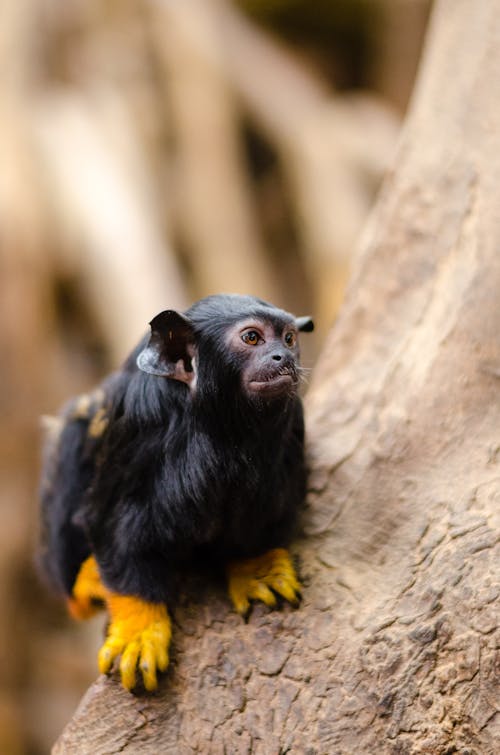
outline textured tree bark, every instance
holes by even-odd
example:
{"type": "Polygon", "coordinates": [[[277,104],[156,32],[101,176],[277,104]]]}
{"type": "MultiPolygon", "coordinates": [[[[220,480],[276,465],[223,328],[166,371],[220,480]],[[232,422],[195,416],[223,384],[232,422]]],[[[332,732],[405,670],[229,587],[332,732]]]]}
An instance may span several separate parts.
{"type": "Polygon", "coordinates": [[[306,526],[308,535],[297,546],[305,589],[301,609],[270,613],[258,607],[246,626],[229,608],[226,598],[207,585],[205,595],[177,611],[173,663],[157,696],[132,696],[113,679],[100,678],[90,690],[54,749],[56,753],[295,753],[351,755],[355,753],[494,753],[500,736],[495,726],[495,602],[498,596],[494,550],[497,541],[500,476],[500,260],[499,256],[500,114],[495,90],[500,79],[500,1],[440,0],[435,8],[419,81],[399,150],[396,170],[388,179],[364,239],[363,251],[344,309],[320,360],[307,400],[311,490],[306,526]]]}

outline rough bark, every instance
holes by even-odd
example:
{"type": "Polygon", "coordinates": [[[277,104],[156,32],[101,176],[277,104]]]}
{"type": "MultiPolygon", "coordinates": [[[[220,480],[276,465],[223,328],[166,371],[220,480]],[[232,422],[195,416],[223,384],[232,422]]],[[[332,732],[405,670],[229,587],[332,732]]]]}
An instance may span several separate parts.
{"type": "Polygon", "coordinates": [[[500,119],[494,83],[500,80],[500,2],[476,3],[471,0],[440,0],[435,9],[420,78],[398,154],[396,171],[389,177],[364,239],[363,252],[344,309],[320,360],[307,400],[311,488],[306,537],[297,546],[305,589],[301,609],[269,613],[258,607],[246,626],[230,611],[226,598],[212,588],[177,612],[173,663],[157,697],[131,696],[113,679],[98,679],[55,747],[55,753],[310,753],[472,753],[493,754],[500,735],[495,726],[495,602],[498,596],[494,550],[497,541],[500,468],[499,414],[500,224],[497,193],[500,180],[500,119]]]}

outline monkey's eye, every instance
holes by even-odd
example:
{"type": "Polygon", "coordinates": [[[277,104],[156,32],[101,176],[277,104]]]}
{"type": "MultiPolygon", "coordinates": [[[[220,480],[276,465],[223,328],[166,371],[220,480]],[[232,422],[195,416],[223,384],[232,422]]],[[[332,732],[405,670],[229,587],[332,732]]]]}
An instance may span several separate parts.
{"type": "Polygon", "coordinates": [[[284,339],[286,345],[290,348],[291,348],[295,345],[296,341],[296,335],[294,332],[290,331],[285,334],[284,339]]]}
{"type": "Polygon", "coordinates": [[[242,340],[248,345],[255,346],[262,340],[259,333],[254,330],[248,330],[241,335],[242,340]]]}

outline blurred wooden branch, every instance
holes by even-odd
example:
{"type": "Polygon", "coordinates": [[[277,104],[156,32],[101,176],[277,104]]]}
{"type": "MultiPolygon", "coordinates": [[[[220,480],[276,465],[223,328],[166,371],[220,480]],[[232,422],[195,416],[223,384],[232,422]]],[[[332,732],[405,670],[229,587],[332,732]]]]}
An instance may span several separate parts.
{"type": "Polygon", "coordinates": [[[319,321],[327,325],[336,313],[343,297],[350,261],[359,231],[373,200],[374,193],[392,156],[399,128],[398,116],[373,96],[335,97],[326,85],[274,39],[270,38],[224,0],[212,0],[211,4],[216,9],[226,56],[227,75],[243,105],[279,153],[293,198],[303,244],[303,259],[316,288],[315,301],[319,321]]]}
{"type": "Polygon", "coordinates": [[[70,266],[85,285],[85,292],[97,317],[114,363],[120,362],[145,330],[152,315],[166,306],[184,308],[188,302],[177,264],[168,243],[152,196],[153,192],[144,168],[127,106],[108,91],[103,98],[96,94],[88,96],[68,92],[44,98],[37,113],[37,123],[55,218],[62,219],[65,226],[65,266],[70,266]]]}
{"type": "Polygon", "coordinates": [[[19,590],[22,575],[26,575],[31,559],[30,523],[33,519],[33,481],[31,472],[36,463],[37,428],[33,426],[33,407],[49,401],[53,390],[54,364],[58,354],[50,304],[50,259],[40,251],[47,249],[49,238],[46,216],[47,205],[41,187],[30,123],[29,92],[29,76],[32,64],[35,22],[26,3],[3,3],[0,7],[0,341],[1,362],[0,383],[0,511],[2,522],[0,530],[0,603],[2,610],[0,625],[0,752],[15,755],[23,753],[26,718],[18,697],[30,660],[30,628],[25,618],[26,606],[19,590]]]}
{"type": "Polygon", "coordinates": [[[221,52],[222,42],[211,2],[204,0],[185,0],[181,2],[156,2],[152,4],[152,22],[158,55],[165,79],[165,89],[172,113],[177,167],[179,221],[183,238],[200,286],[205,292],[231,291],[256,294],[276,301],[278,287],[275,282],[268,256],[263,248],[249,187],[239,136],[239,116],[228,81],[226,66],[221,52]]]}

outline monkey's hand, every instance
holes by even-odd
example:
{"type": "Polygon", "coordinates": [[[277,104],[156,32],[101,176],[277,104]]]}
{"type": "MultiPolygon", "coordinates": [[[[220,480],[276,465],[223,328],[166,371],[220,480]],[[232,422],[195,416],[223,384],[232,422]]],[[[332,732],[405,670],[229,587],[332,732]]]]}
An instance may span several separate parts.
{"type": "Polygon", "coordinates": [[[237,612],[244,616],[248,614],[250,607],[250,600],[259,600],[272,607],[276,605],[276,593],[291,603],[297,605],[299,601],[301,587],[296,575],[288,550],[281,548],[276,548],[256,558],[230,562],[227,568],[229,595],[237,612]]]}
{"type": "Polygon", "coordinates": [[[99,653],[98,660],[100,673],[108,673],[117,657],[121,654],[120,671],[122,684],[128,690],[134,689],[136,682],[136,669],[140,669],[145,687],[149,692],[157,689],[157,671],[165,671],[169,663],[168,650],[171,637],[171,622],[165,605],[148,603],[134,597],[108,593],[107,602],[111,620],[107,637],[99,653]]]}
{"type": "Polygon", "coordinates": [[[72,590],[72,594],[67,603],[68,609],[73,618],[82,620],[89,618],[104,606],[106,591],[101,581],[96,561],[93,556],[89,556],[82,564],[72,590]]]}

